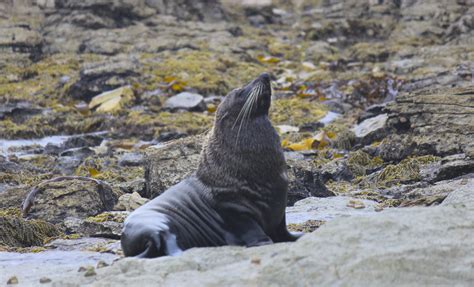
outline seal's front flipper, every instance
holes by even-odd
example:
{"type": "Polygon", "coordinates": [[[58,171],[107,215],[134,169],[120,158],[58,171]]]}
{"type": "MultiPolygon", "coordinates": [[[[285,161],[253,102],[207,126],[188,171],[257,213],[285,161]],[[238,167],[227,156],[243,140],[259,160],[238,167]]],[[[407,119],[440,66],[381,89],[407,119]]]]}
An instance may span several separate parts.
{"type": "Polygon", "coordinates": [[[226,242],[230,245],[241,245],[249,247],[265,245],[273,243],[272,239],[267,235],[257,222],[248,216],[241,215],[239,216],[235,216],[232,220],[228,219],[228,231],[232,234],[233,241],[226,242]]]}
{"type": "Polygon", "coordinates": [[[176,237],[177,236],[170,232],[165,232],[167,233],[163,233],[162,238],[164,242],[164,249],[166,254],[172,256],[177,256],[181,254],[182,254],[183,250],[178,246],[176,238],[176,237]]]}
{"type": "Polygon", "coordinates": [[[286,224],[286,220],[287,219],[283,218],[282,222],[279,224],[275,231],[271,236],[272,240],[275,242],[292,242],[298,240],[303,234],[304,233],[298,232],[288,232],[286,224]]]}

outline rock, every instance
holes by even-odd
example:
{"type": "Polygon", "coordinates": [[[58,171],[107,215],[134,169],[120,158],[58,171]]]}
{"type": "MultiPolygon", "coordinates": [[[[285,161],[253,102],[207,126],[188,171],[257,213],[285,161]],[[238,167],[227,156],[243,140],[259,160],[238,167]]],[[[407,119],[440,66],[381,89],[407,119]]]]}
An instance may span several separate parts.
{"type": "Polygon", "coordinates": [[[42,220],[24,220],[23,218],[11,215],[0,215],[0,228],[2,232],[0,232],[0,245],[12,247],[18,247],[41,246],[43,245],[46,238],[48,237],[59,236],[59,231],[55,226],[42,220]]]}
{"type": "Polygon", "coordinates": [[[168,99],[164,104],[164,108],[172,110],[177,110],[182,109],[192,111],[202,111],[206,110],[206,105],[205,105],[203,96],[199,95],[200,94],[186,92],[182,92],[168,99]]]}
{"type": "Polygon", "coordinates": [[[6,283],[8,285],[15,285],[19,283],[18,278],[15,276],[11,276],[13,277],[10,277],[6,283]]]}
{"type": "Polygon", "coordinates": [[[85,134],[68,137],[61,146],[62,147],[66,149],[82,147],[95,147],[100,145],[104,139],[106,135],[106,133],[92,133],[88,134],[85,134]]]}
{"type": "Polygon", "coordinates": [[[102,99],[115,100],[104,106],[103,111],[109,111],[118,105],[122,100],[122,95],[126,95],[123,98],[130,100],[133,93],[127,85],[130,85],[134,77],[137,76],[136,71],[139,70],[139,63],[134,59],[123,57],[115,57],[106,61],[85,65],[82,67],[80,74],[80,79],[70,86],[68,92],[73,98],[82,100],[89,101],[95,96],[100,94],[104,91],[110,91],[116,89],[114,93],[110,93],[103,95],[91,103],[89,103],[89,108],[94,107],[96,103],[105,104],[102,99]],[[111,97],[116,94],[120,94],[120,97],[111,97]]]}
{"type": "MultiPolygon", "coordinates": [[[[418,155],[429,154],[444,156],[460,153],[470,154],[474,149],[474,142],[472,139],[472,134],[474,130],[474,123],[472,120],[474,113],[474,108],[472,105],[474,98],[474,88],[470,87],[464,88],[449,88],[426,90],[409,93],[402,93],[396,98],[395,102],[389,103],[386,107],[389,112],[388,117],[387,126],[397,132],[404,135],[407,146],[413,146],[411,150],[404,152],[418,155]]],[[[398,135],[390,135],[386,140],[390,142],[397,142],[398,135]]]]}
{"type": "Polygon", "coordinates": [[[97,275],[93,266],[89,266],[91,267],[87,267],[84,273],[84,276],[87,277],[93,276],[97,275]]]}
{"type": "Polygon", "coordinates": [[[342,196],[334,196],[325,198],[309,197],[295,203],[295,205],[287,208],[286,212],[287,220],[287,224],[301,224],[309,220],[328,221],[332,220],[336,218],[354,216],[370,216],[375,214],[378,203],[370,200],[362,200],[354,198],[342,196]]]}
{"type": "Polygon", "coordinates": [[[359,123],[367,119],[372,118],[381,114],[386,113],[385,107],[386,105],[386,103],[382,103],[384,104],[377,104],[370,106],[360,115],[358,119],[358,123],[359,123]]]}
{"type": "Polygon", "coordinates": [[[19,185],[17,186],[9,186],[1,187],[5,189],[1,191],[0,192],[0,209],[2,209],[12,207],[20,207],[24,199],[28,193],[28,186],[24,185],[19,185]]]}
{"type": "Polygon", "coordinates": [[[49,283],[53,281],[49,278],[47,277],[41,277],[39,280],[40,283],[43,284],[49,283]]]}
{"type": "Polygon", "coordinates": [[[41,113],[41,108],[35,106],[29,102],[18,102],[16,103],[11,103],[3,104],[0,108],[0,120],[4,120],[7,117],[16,121],[21,121],[27,118],[36,114],[41,113]]]}
{"type": "Polygon", "coordinates": [[[117,240],[95,237],[81,237],[83,238],[71,239],[56,239],[44,245],[46,248],[51,249],[58,251],[89,251],[99,249],[104,249],[104,248],[108,250],[112,248],[112,245],[118,242],[117,240]]]}
{"type": "Polygon", "coordinates": [[[451,200],[446,201],[446,199],[451,193],[461,194],[472,191],[474,190],[474,173],[457,179],[440,181],[431,186],[424,187],[412,189],[411,191],[400,194],[395,196],[402,199],[400,206],[405,207],[405,206],[426,205],[430,205],[448,202],[451,200]]]}
{"type": "Polygon", "coordinates": [[[321,173],[314,168],[311,163],[305,160],[287,160],[288,168],[288,178],[289,182],[288,193],[288,200],[287,205],[290,206],[299,200],[312,196],[317,197],[326,197],[335,195],[332,191],[328,190],[323,181],[321,173]]]}
{"type": "Polygon", "coordinates": [[[177,184],[188,175],[196,170],[199,162],[201,149],[203,144],[206,139],[205,135],[188,137],[169,142],[163,146],[158,148],[148,148],[146,151],[145,177],[146,183],[146,191],[144,197],[152,199],[157,196],[173,185],[177,184]]]}
{"type": "Polygon", "coordinates": [[[64,151],[59,154],[62,157],[67,157],[76,158],[81,161],[85,158],[95,154],[94,150],[88,147],[81,147],[79,148],[74,148],[68,149],[64,151]]]}
{"type": "MultiPolygon", "coordinates": [[[[77,274],[77,269],[83,265],[96,265],[96,262],[103,261],[110,265],[113,260],[118,258],[118,256],[110,253],[103,253],[88,251],[70,251],[48,250],[37,253],[24,253],[2,252],[2,260],[0,263],[0,282],[4,283],[11,277],[15,275],[18,279],[21,285],[19,286],[39,286],[38,282],[43,278],[49,278],[55,284],[65,274],[72,273],[77,274]]],[[[59,284],[63,286],[66,284],[59,284]]],[[[47,283],[45,286],[49,286],[47,283]]]]}
{"type": "Polygon", "coordinates": [[[335,181],[351,181],[354,177],[347,163],[347,160],[340,158],[342,159],[337,159],[333,160],[328,163],[321,166],[320,168],[321,178],[324,183],[330,180],[335,181]]]}
{"type": "Polygon", "coordinates": [[[23,204],[23,213],[33,218],[39,218],[54,223],[62,223],[65,217],[85,218],[89,216],[94,216],[102,212],[111,210],[117,201],[117,198],[108,185],[93,179],[77,177],[60,177],[53,180],[48,181],[40,185],[31,191],[26,198],[23,204]]]}
{"type": "Polygon", "coordinates": [[[124,221],[129,212],[114,211],[112,212],[105,212],[93,217],[89,217],[85,219],[81,219],[74,217],[69,217],[64,220],[64,225],[68,233],[73,233],[80,234],[84,236],[99,237],[115,239],[120,239],[124,221]]]}
{"type": "Polygon", "coordinates": [[[474,173],[474,160],[470,158],[464,154],[454,154],[456,155],[447,156],[439,160],[427,165],[420,168],[420,175],[423,180],[424,181],[432,183],[440,181],[454,178],[462,176],[466,174],[474,173]]]}
{"type": "Polygon", "coordinates": [[[125,194],[119,197],[118,202],[114,208],[114,210],[117,210],[132,211],[149,201],[148,199],[141,197],[139,193],[135,192],[131,194],[125,194]]]}
{"type": "MultiPolygon", "coordinates": [[[[318,285],[341,285],[362,286],[368,284],[397,286],[412,285],[414,281],[418,285],[469,285],[474,279],[470,262],[474,259],[474,239],[471,235],[474,231],[474,226],[464,219],[474,217],[474,194],[470,193],[464,205],[452,204],[428,208],[422,207],[384,210],[372,216],[357,216],[335,219],[326,223],[316,231],[306,235],[295,243],[276,244],[252,248],[235,247],[205,248],[192,249],[177,257],[167,257],[154,260],[144,260],[129,258],[118,261],[114,265],[96,270],[97,276],[91,281],[86,280],[83,276],[74,272],[66,274],[59,282],[71,286],[93,285],[98,286],[112,285],[116,286],[158,284],[162,286],[173,286],[187,284],[202,286],[263,285],[279,284],[287,286],[318,285]],[[297,269],[300,276],[294,276],[297,269]],[[242,277],[242,273],[251,275],[242,277]]],[[[334,198],[318,199],[329,200],[334,198]]]]}
{"type": "Polygon", "coordinates": [[[369,144],[375,141],[380,140],[385,137],[387,129],[386,125],[388,117],[387,114],[381,114],[374,117],[367,119],[356,125],[353,129],[357,141],[365,144],[369,144]]]}
{"type": "Polygon", "coordinates": [[[118,160],[118,164],[121,166],[140,166],[144,164],[144,157],[142,153],[123,153],[118,160]]]}
{"type": "Polygon", "coordinates": [[[474,189],[474,179],[472,176],[468,179],[462,179],[449,187],[452,188],[452,192],[445,198],[441,205],[444,206],[459,206],[463,207],[468,206],[472,206],[474,203],[473,191],[474,189]]]}
{"type": "Polygon", "coordinates": [[[146,187],[146,183],[145,179],[142,178],[131,181],[129,181],[119,184],[118,186],[123,193],[129,193],[129,194],[133,193],[137,193],[141,196],[145,196],[146,187]]]}

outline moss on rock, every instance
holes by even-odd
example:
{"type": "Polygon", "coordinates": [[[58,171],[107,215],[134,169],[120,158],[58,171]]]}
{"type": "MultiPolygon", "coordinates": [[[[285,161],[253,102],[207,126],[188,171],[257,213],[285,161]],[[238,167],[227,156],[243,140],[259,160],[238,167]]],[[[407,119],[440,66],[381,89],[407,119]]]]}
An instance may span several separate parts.
{"type": "Polygon", "coordinates": [[[270,116],[274,124],[284,124],[296,126],[301,126],[307,123],[312,123],[317,122],[326,115],[327,111],[327,107],[319,103],[314,101],[309,101],[304,99],[292,98],[287,99],[280,99],[273,101],[270,113],[270,116]]]}
{"type": "Polygon", "coordinates": [[[177,81],[184,84],[187,87],[195,89],[202,93],[215,93],[223,95],[227,94],[230,90],[245,83],[264,71],[266,68],[256,63],[246,62],[230,56],[226,57],[204,50],[198,51],[180,51],[175,54],[165,53],[161,54],[161,58],[156,61],[147,61],[144,66],[154,77],[150,79],[149,84],[157,83],[168,83],[171,81],[177,81]]]}
{"type": "Polygon", "coordinates": [[[40,220],[25,220],[19,216],[19,209],[16,213],[12,210],[0,210],[0,245],[3,245],[11,247],[19,247],[40,246],[44,244],[45,240],[50,237],[59,236],[59,231],[53,224],[40,220]]]}
{"type": "Polygon", "coordinates": [[[385,187],[393,185],[399,183],[403,183],[412,181],[420,179],[420,166],[434,162],[440,159],[432,155],[427,155],[425,156],[413,157],[404,159],[398,164],[393,164],[386,166],[382,172],[377,176],[377,185],[381,187],[385,187]]]}
{"type": "Polygon", "coordinates": [[[348,166],[350,170],[354,176],[363,176],[367,175],[367,171],[382,166],[383,160],[379,157],[372,157],[366,153],[361,150],[359,150],[350,153],[348,159],[348,166]]]}

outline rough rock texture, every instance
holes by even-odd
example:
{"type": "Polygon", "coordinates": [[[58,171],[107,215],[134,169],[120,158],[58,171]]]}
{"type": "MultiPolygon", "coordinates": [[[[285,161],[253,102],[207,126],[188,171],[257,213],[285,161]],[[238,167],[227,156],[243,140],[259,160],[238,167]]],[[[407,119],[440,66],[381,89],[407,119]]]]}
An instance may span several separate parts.
{"type": "Polygon", "coordinates": [[[148,199],[141,197],[139,193],[138,192],[134,192],[130,194],[125,194],[119,197],[118,201],[114,208],[114,210],[132,211],[136,209],[147,202],[148,202],[148,199]]]}
{"type": "Polygon", "coordinates": [[[114,239],[119,239],[122,233],[123,223],[129,212],[115,211],[113,212],[105,212],[93,217],[89,217],[84,220],[73,217],[69,217],[64,220],[64,225],[68,233],[80,234],[84,236],[97,237],[109,238],[114,239]]]}
{"type": "Polygon", "coordinates": [[[295,203],[295,205],[287,208],[286,212],[287,224],[300,224],[310,220],[328,221],[339,217],[360,216],[365,216],[374,215],[378,204],[374,201],[370,200],[362,200],[355,198],[343,196],[336,196],[325,198],[309,197],[295,203]]]}
{"type": "Polygon", "coordinates": [[[39,218],[54,223],[61,223],[67,217],[83,218],[96,215],[103,211],[112,210],[117,200],[117,196],[112,191],[108,185],[98,184],[92,180],[70,179],[66,179],[57,181],[48,182],[30,193],[25,200],[23,212],[30,217],[35,218],[39,218]]]}
{"type": "Polygon", "coordinates": [[[206,139],[206,135],[201,135],[196,137],[189,137],[170,142],[161,147],[155,148],[150,148],[146,156],[146,167],[145,171],[146,187],[146,192],[143,196],[147,198],[153,198],[164,192],[165,190],[181,181],[184,178],[197,169],[198,164],[203,143],[206,139]]]}
{"type": "Polygon", "coordinates": [[[472,157],[474,153],[474,87],[467,88],[426,90],[419,92],[405,93],[398,96],[395,101],[387,106],[389,113],[388,125],[400,134],[389,136],[387,143],[381,147],[381,154],[394,154],[391,150],[396,148],[392,146],[401,141],[405,151],[400,152],[405,155],[414,154],[432,154],[442,156],[459,153],[465,153],[472,157]]]}
{"type": "MultiPolygon", "coordinates": [[[[44,252],[24,254],[19,253],[7,252],[2,253],[2,262],[0,262],[0,282],[4,285],[11,276],[17,276],[20,284],[12,286],[52,286],[66,274],[78,274],[78,269],[82,266],[95,266],[99,260],[106,262],[107,264],[111,264],[114,259],[119,257],[113,254],[88,251],[63,251],[49,250],[44,252]],[[40,279],[44,277],[52,279],[52,284],[40,284],[40,279]],[[21,262],[21,264],[11,264],[15,262],[21,262]]],[[[62,284],[62,286],[67,286],[67,284],[62,284]]]]}
{"type": "Polygon", "coordinates": [[[278,244],[254,248],[229,247],[194,249],[186,252],[180,256],[149,260],[129,259],[120,260],[112,266],[97,271],[97,276],[89,279],[79,275],[69,276],[59,282],[71,286],[111,286],[158,284],[162,286],[173,286],[191,284],[195,286],[268,285],[304,286],[309,285],[347,285],[356,286],[371,285],[375,286],[450,285],[468,286],[474,283],[474,275],[471,264],[474,259],[474,239],[471,235],[474,231],[474,223],[465,219],[474,216],[474,208],[473,193],[463,193],[462,197],[457,197],[456,192],[451,195],[452,201],[445,205],[431,208],[418,208],[395,209],[383,211],[376,216],[342,218],[326,223],[315,232],[307,235],[295,243],[278,244]]]}
{"type": "Polygon", "coordinates": [[[30,220],[28,221],[20,217],[9,215],[5,216],[1,215],[0,218],[0,246],[2,245],[10,247],[18,247],[41,246],[43,245],[46,238],[50,237],[59,236],[59,231],[55,226],[42,220],[30,220]]]}

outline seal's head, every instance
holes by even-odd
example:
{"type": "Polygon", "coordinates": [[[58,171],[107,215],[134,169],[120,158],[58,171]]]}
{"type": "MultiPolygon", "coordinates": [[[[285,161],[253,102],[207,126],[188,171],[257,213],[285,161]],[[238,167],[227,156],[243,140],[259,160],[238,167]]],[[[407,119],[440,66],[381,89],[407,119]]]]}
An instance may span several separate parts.
{"type": "Polygon", "coordinates": [[[209,139],[203,150],[200,166],[198,170],[198,175],[204,182],[231,182],[234,187],[236,183],[230,180],[238,178],[241,182],[252,180],[257,181],[273,180],[282,174],[286,167],[279,137],[272,125],[268,116],[271,102],[271,82],[269,74],[263,73],[251,82],[240,88],[231,91],[224,99],[218,107],[213,128],[209,135],[209,139]]]}
{"type": "Polygon", "coordinates": [[[268,73],[263,73],[246,85],[240,88],[232,90],[225,98],[218,108],[216,115],[216,121],[233,123],[231,125],[243,125],[252,118],[263,116],[267,116],[270,107],[271,99],[271,88],[270,77],[268,73]]]}

